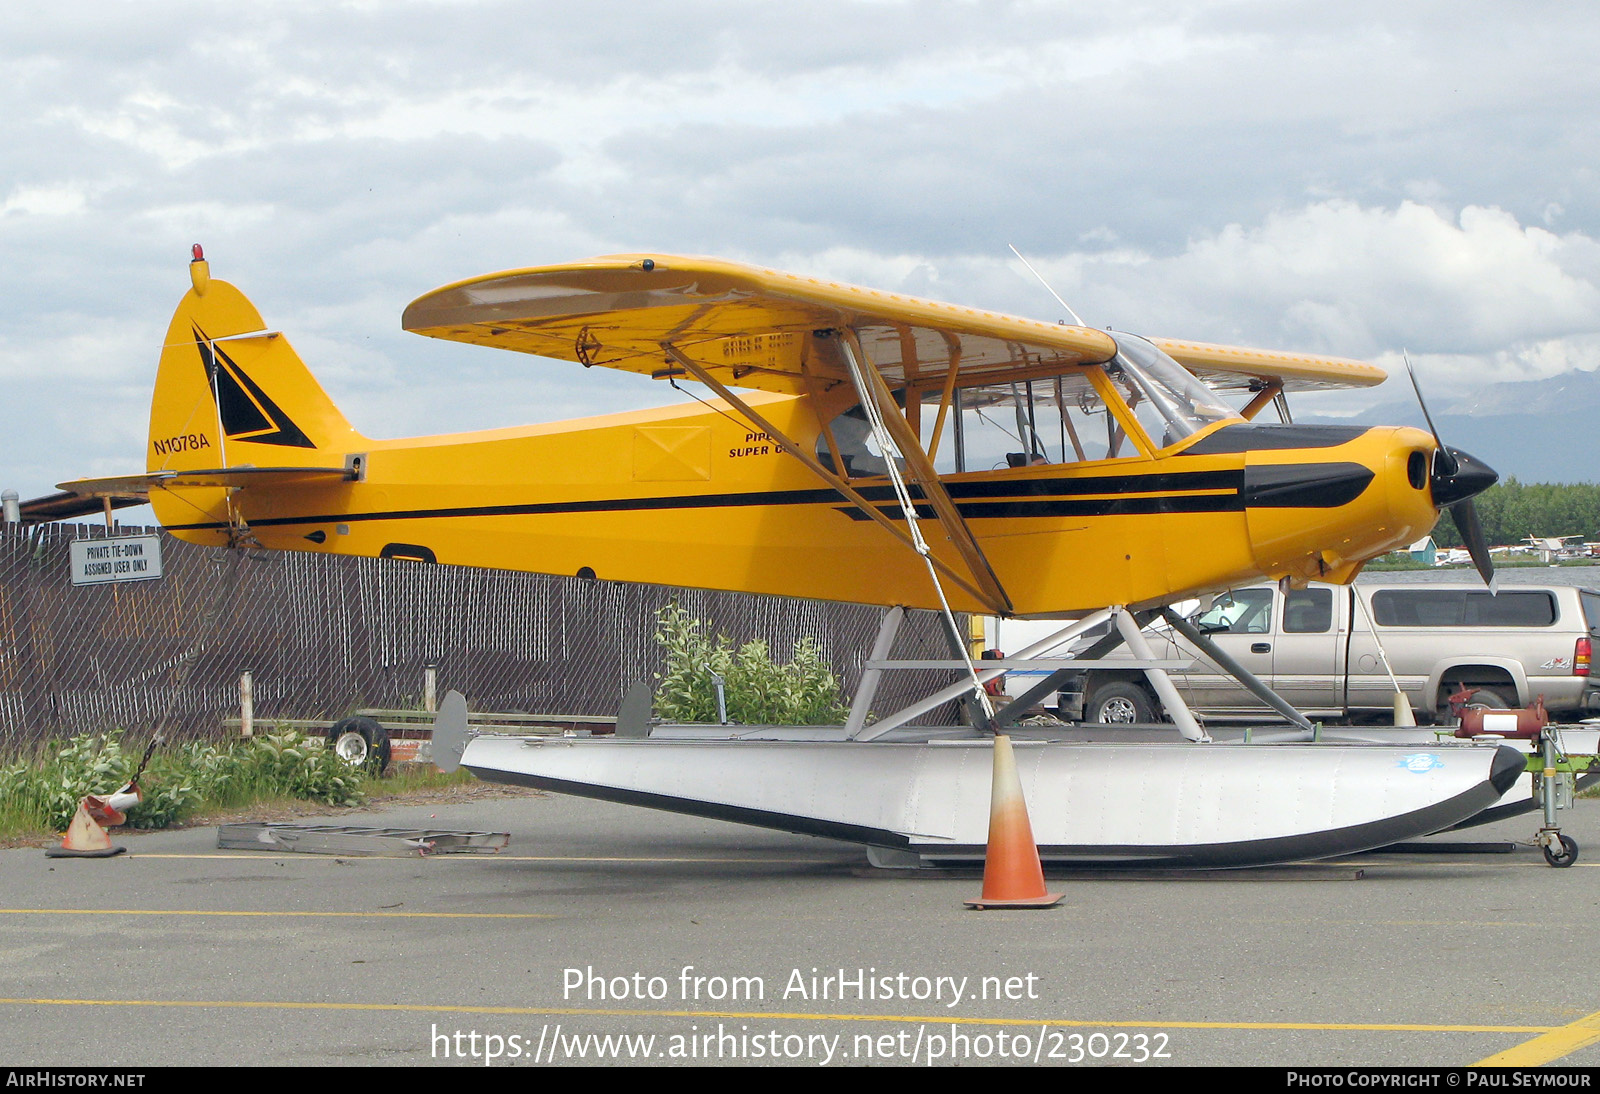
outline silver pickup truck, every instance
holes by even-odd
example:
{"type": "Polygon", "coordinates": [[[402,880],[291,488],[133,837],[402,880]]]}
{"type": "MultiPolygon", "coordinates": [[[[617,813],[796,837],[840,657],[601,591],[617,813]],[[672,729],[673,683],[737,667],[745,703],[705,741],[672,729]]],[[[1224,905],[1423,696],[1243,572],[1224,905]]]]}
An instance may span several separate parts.
{"type": "MultiPolygon", "coordinates": [[[[1474,702],[1503,709],[1525,705],[1542,694],[1554,720],[1572,721],[1600,708],[1600,682],[1590,676],[1591,650],[1600,636],[1600,593],[1569,586],[1513,586],[1492,595],[1479,584],[1361,584],[1351,587],[1316,585],[1282,594],[1276,585],[1253,586],[1222,595],[1189,616],[1219,646],[1298,709],[1327,720],[1391,713],[1394,689],[1379,653],[1379,642],[1420,720],[1447,715],[1446,697],[1464,686],[1478,689],[1474,702]]],[[[1064,687],[1059,699],[1061,716],[1082,721],[1145,723],[1160,720],[1159,706],[1141,671],[1091,670],[1064,687]]],[[[1256,715],[1268,708],[1168,627],[1157,626],[1148,631],[1155,658],[1195,659],[1193,671],[1171,675],[1193,710],[1216,715],[1256,715]]],[[[1124,646],[1112,657],[1129,655],[1124,646]]]]}

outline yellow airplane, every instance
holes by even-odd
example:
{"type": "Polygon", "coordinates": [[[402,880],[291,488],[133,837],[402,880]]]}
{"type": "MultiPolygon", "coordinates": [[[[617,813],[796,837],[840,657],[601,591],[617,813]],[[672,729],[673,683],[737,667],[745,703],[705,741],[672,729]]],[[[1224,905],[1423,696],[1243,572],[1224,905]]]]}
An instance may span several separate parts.
{"type": "MultiPolygon", "coordinates": [[[[35,513],[67,516],[74,505],[148,498],[168,531],[190,542],[382,557],[889,605],[846,725],[832,727],[646,726],[631,715],[612,739],[470,737],[462,697],[448,696],[434,737],[435,759],[502,781],[863,842],[880,861],[972,856],[985,841],[991,735],[908,724],[966,689],[960,682],[867,724],[880,673],[926,663],[886,661],[903,608],[949,608],[1011,616],[1080,616],[1057,639],[1113,617],[1186,737],[1207,742],[1138,635],[1134,610],[1264,579],[1352,581],[1366,560],[1423,537],[1447,506],[1465,531],[1475,525],[1470,498],[1495,480],[1491,470],[1419,429],[1256,424],[1255,415],[1293,389],[1376,385],[1384,371],[1360,362],[1158,339],[1024,319],[705,258],[629,254],[489,275],[435,289],[405,309],[406,330],[652,376],[683,393],[677,407],[459,435],[381,441],[355,431],[290,347],[235,287],[215,280],[196,246],[191,289],[179,304],[160,355],[145,474],[62,484],[70,497],[42,500],[35,513]]],[[[1440,830],[1492,805],[1524,769],[1515,750],[1472,745],[1195,747],[1187,743],[1085,741],[1038,730],[1018,759],[1041,852],[1058,860],[1238,866],[1341,854],[1440,830]]]]}
{"type": "Polygon", "coordinates": [[[1255,424],[1254,415],[1288,390],[1379,384],[1385,372],[1362,362],[1159,339],[1046,323],[705,258],[629,254],[488,275],[435,289],[405,309],[403,327],[417,333],[705,385],[716,398],[687,397],[678,406],[517,428],[396,440],[369,439],[348,423],[288,343],[230,283],[212,279],[197,246],[191,282],[166,335],[153,399],[146,474],[61,484],[80,496],[149,497],[163,526],[189,542],[371,556],[920,608],[938,607],[935,585],[908,552],[914,536],[888,473],[897,471],[930,532],[929,555],[956,609],[1012,616],[1068,615],[1110,605],[1147,606],[1269,578],[1351,581],[1365,561],[1426,535],[1443,505],[1461,505],[1495,480],[1493,472],[1417,429],[1255,424]]]}

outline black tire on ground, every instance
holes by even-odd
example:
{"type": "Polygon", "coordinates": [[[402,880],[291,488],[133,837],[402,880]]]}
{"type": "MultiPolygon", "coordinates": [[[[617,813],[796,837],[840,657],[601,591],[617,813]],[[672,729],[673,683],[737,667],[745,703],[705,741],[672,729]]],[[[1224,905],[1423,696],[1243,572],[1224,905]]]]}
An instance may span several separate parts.
{"type": "Polygon", "coordinates": [[[1543,848],[1544,856],[1550,866],[1560,868],[1570,867],[1578,858],[1578,844],[1570,837],[1561,834],[1562,853],[1554,854],[1548,845],[1543,848]]]}
{"type": "Polygon", "coordinates": [[[367,717],[353,716],[336,723],[328,732],[329,747],[339,756],[352,766],[363,767],[372,774],[381,775],[388,767],[391,757],[391,746],[387,732],[379,723],[367,717]]]}
{"type": "Polygon", "coordinates": [[[1159,721],[1154,701],[1145,689],[1134,683],[1115,681],[1103,685],[1095,690],[1085,708],[1084,722],[1107,724],[1152,724],[1159,721]]]}

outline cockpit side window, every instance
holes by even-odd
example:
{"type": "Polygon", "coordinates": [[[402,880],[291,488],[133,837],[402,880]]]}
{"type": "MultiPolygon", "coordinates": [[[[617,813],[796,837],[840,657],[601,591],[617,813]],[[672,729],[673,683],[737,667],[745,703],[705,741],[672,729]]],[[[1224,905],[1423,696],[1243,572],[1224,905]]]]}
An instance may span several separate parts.
{"type": "MultiPolygon", "coordinates": [[[[934,455],[936,469],[944,473],[986,471],[1017,467],[1075,463],[1139,454],[1137,446],[1124,435],[1118,418],[1108,410],[1099,389],[1090,378],[1090,368],[1053,376],[995,384],[976,385],[957,389],[934,455]]],[[[920,390],[920,440],[931,449],[942,393],[937,387],[920,390]]]]}
{"type": "Polygon", "coordinates": [[[863,408],[857,405],[834,417],[829,425],[834,442],[838,447],[843,469],[837,467],[825,433],[818,437],[816,448],[817,457],[823,466],[846,478],[888,475],[887,458],[878,445],[863,408]]]}
{"type": "MultiPolygon", "coordinates": [[[[1199,381],[1146,340],[1118,335],[1129,347],[1105,366],[1080,366],[1036,378],[972,383],[954,390],[941,427],[937,425],[944,396],[941,376],[897,389],[895,394],[939,473],[977,472],[1137,457],[1185,439],[1216,420],[1237,416],[1199,381]],[[1125,421],[1129,411],[1137,424],[1131,436],[1125,421]]],[[[859,405],[838,414],[828,425],[848,476],[887,475],[887,465],[859,405]]],[[[831,469],[835,464],[825,434],[817,440],[817,456],[831,469]]]]}
{"type": "MultiPolygon", "coordinates": [[[[1127,434],[1121,419],[1106,404],[1103,387],[1092,378],[1099,369],[1091,366],[1054,376],[1010,382],[973,385],[955,390],[935,447],[935,434],[944,390],[937,384],[911,388],[910,418],[938,473],[987,471],[1018,467],[1067,464],[1141,455],[1140,444],[1127,434]]],[[[848,477],[888,474],[886,461],[873,436],[862,408],[858,404],[837,415],[828,424],[848,477]]],[[[825,432],[817,441],[818,460],[833,470],[834,462],[825,432]]],[[[895,397],[906,406],[907,389],[900,389],[895,397]]]]}

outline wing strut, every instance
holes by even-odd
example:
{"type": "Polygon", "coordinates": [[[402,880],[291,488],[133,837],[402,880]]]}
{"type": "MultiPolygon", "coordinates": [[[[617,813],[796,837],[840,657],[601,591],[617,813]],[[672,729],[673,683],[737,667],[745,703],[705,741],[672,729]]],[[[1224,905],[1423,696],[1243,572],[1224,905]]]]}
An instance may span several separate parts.
{"type": "Polygon", "coordinates": [[[941,525],[974,579],[986,594],[982,599],[992,606],[997,606],[1001,614],[1011,614],[1012,604],[966,522],[958,510],[905,418],[901,415],[891,393],[876,368],[872,366],[853,331],[846,328],[839,331],[842,347],[858,368],[852,370],[853,377],[859,373],[858,392],[864,403],[871,398],[876,404],[885,426],[905,462],[911,477],[931,504],[941,525]]]}
{"type": "Polygon", "coordinates": [[[1247,420],[1253,420],[1262,408],[1274,401],[1283,394],[1283,384],[1279,381],[1271,381],[1262,386],[1246,406],[1239,411],[1240,415],[1247,420]]]}
{"type": "MultiPolygon", "coordinates": [[[[884,456],[888,474],[918,555],[923,559],[939,599],[951,642],[964,661],[978,713],[971,719],[976,727],[998,735],[994,707],[980,680],[968,648],[962,640],[930,550],[920,530],[919,515],[896,456],[930,473],[922,479],[924,496],[934,500],[938,512],[938,498],[942,498],[960,531],[971,535],[930,466],[906,418],[902,417],[881,377],[867,360],[853,331],[844,336],[843,353],[864,412],[884,456]],[[909,435],[909,448],[900,439],[909,435]]],[[[951,539],[960,547],[957,528],[946,522],[941,511],[941,518],[951,539]]],[[[1003,602],[1010,604],[991,571],[987,576],[1003,602]]],[[[984,573],[968,559],[968,565],[974,577],[983,583],[984,573]]],[[[979,550],[977,558],[986,569],[987,563],[979,550]]]]}
{"type": "MultiPolygon", "coordinates": [[[[696,363],[668,343],[662,343],[662,348],[670,358],[741,413],[758,428],[767,433],[787,452],[797,458],[810,470],[887,531],[906,548],[916,553],[917,549],[911,537],[841,478],[829,470],[747,403],[696,363]]],[[[931,564],[971,597],[995,612],[1002,610],[984,591],[967,580],[946,564],[929,556],[931,564]]]]}

